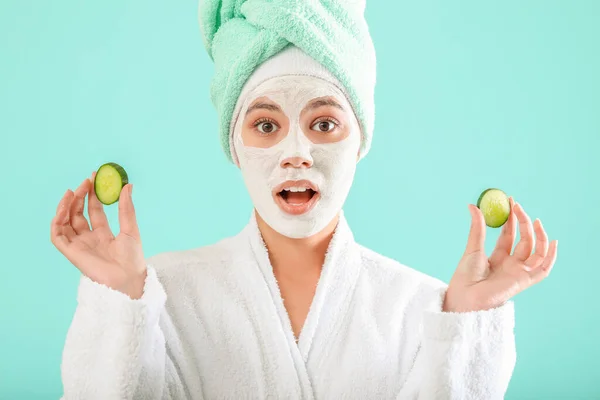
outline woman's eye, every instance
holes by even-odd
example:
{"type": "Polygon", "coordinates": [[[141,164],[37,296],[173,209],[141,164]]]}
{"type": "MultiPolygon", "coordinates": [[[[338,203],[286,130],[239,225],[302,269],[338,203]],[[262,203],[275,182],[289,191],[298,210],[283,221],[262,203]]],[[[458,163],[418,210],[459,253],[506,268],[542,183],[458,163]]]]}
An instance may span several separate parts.
{"type": "Polygon", "coordinates": [[[271,134],[277,131],[278,128],[274,123],[270,122],[262,122],[257,125],[258,130],[262,133],[267,134],[271,134]]]}
{"type": "Polygon", "coordinates": [[[336,125],[334,122],[330,121],[321,121],[316,123],[310,128],[312,129],[321,132],[329,132],[335,129],[336,125]]]}

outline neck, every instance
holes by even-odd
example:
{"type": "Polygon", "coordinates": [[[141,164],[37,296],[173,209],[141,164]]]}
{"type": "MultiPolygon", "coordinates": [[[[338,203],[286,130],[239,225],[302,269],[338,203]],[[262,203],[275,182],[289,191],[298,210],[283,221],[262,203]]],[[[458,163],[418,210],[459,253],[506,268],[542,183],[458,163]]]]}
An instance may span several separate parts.
{"type": "Polygon", "coordinates": [[[290,238],[283,235],[274,230],[261,218],[259,214],[255,211],[256,218],[258,227],[269,253],[269,257],[276,277],[282,275],[289,276],[312,276],[320,273],[325,260],[325,255],[330,243],[339,220],[339,214],[321,231],[314,235],[306,238],[296,239],[290,238]]]}

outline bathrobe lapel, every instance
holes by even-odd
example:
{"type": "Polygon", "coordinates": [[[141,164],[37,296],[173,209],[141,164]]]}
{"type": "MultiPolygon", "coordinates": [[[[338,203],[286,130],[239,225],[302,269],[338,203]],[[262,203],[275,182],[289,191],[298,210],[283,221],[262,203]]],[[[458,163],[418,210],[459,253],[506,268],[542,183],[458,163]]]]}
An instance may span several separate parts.
{"type": "Polygon", "coordinates": [[[282,300],[280,291],[273,272],[266,249],[254,217],[252,217],[249,227],[249,237],[252,250],[263,278],[269,290],[273,311],[278,317],[282,328],[279,332],[285,335],[291,356],[296,369],[304,399],[314,399],[311,377],[316,373],[326,353],[328,346],[336,337],[347,313],[360,269],[360,262],[353,236],[342,213],[337,227],[327,252],[325,260],[314,298],[297,343],[294,336],[290,320],[282,300]]]}

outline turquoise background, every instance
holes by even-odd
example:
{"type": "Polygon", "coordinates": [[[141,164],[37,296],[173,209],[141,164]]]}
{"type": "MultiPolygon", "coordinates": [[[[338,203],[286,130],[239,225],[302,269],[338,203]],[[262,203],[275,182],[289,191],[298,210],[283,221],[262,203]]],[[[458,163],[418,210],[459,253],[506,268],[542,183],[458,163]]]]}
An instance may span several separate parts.
{"type": "MultiPolygon", "coordinates": [[[[361,163],[345,211],[359,242],[415,268],[448,281],[465,246],[470,221],[467,206],[488,186],[500,187],[520,201],[532,218],[541,218],[551,239],[560,239],[558,262],[549,278],[516,297],[518,360],[507,399],[600,399],[600,312],[598,308],[600,196],[600,1],[556,1],[369,1],[366,12],[378,54],[377,119],[372,152],[361,163]]],[[[104,161],[121,162],[135,184],[134,196],[146,255],[208,244],[238,232],[248,220],[252,206],[237,168],[227,162],[219,147],[216,115],[208,95],[212,66],[203,48],[196,15],[197,1],[36,1],[2,0],[0,7],[0,208],[2,215],[0,301],[0,399],[56,399],[61,395],[60,362],[65,336],[75,308],[79,273],[49,242],[49,228],[57,203],[67,188],[74,189],[104,161]]],[[[106,208],[114,230],[118,230],[116,206],[106,208]]],[[[491,251],[498,231],[489,228],[487,245],[491,251]]]]}

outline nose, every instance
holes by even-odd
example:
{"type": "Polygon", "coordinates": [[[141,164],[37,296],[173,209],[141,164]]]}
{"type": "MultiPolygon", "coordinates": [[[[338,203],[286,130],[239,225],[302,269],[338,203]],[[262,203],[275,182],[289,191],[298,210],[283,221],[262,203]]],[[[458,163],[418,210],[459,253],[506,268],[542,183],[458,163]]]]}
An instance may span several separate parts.
{"type": "Polygon", "coordinates": [[[298,125],[293,124],[285,140],[284,149],[281,154],[281,158],[280,166],[285,169],[288,168],[296,168],[294,169],[308,168],[312,167],[313,163],[311,152],[311,143],[305,136],[298,125]]]}
{"type": "Polygon", "coordinates": [[[296,168],[310,168],[313,164],[312,160],[307,159],[303,157],[297,156],[293,156],[295,157],[289,157],[284,159],[281,163],[281,167],[284,168],[289,168],[287,167],[296,168]]]}

